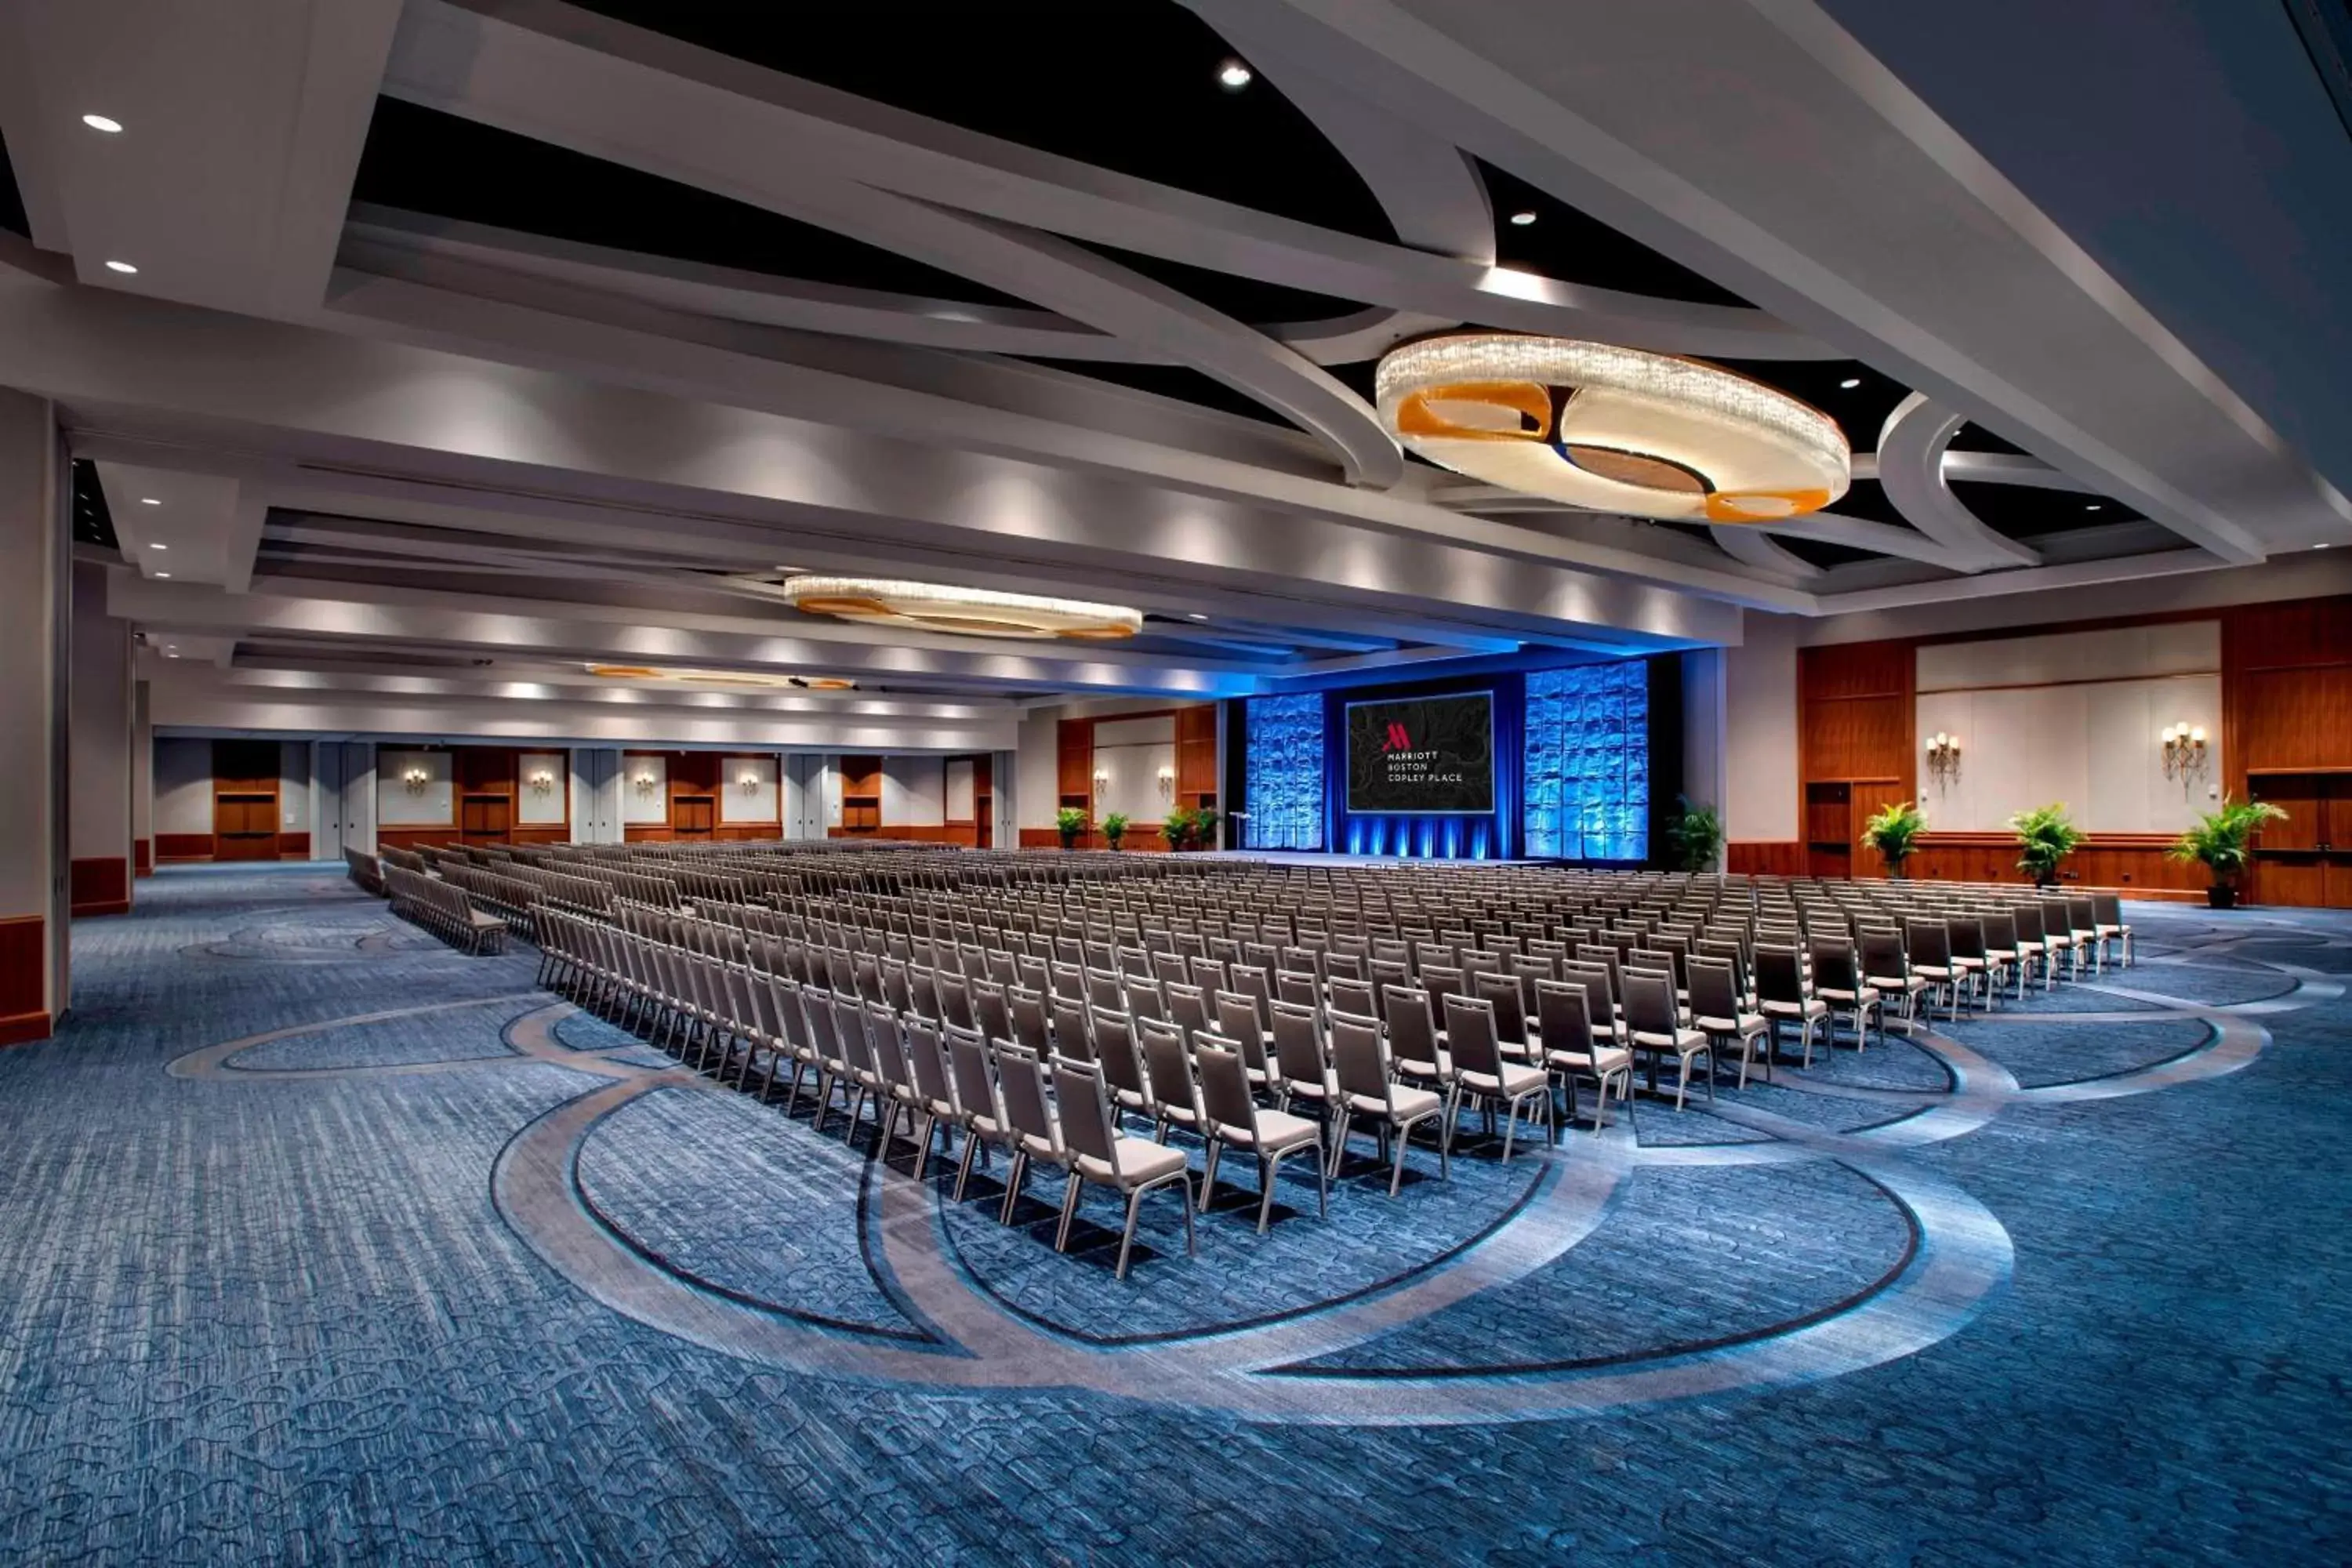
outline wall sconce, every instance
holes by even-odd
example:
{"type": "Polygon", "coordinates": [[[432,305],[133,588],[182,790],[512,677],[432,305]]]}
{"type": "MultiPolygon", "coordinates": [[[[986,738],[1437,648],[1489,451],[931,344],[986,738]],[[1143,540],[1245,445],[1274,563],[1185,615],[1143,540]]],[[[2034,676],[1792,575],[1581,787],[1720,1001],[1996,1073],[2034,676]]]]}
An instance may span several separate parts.
{"type": "Polygon", "coordinates": [[[2206,729],[2185,722],[2165,727],[2160,732],[2163,773],[2166,778],[2189,781],[2201,770],[2207,758],[2208,738],[2206,729]]]}
{"type": "Polygon", "coordinates": [[[406,792],[413,795],[424,794],[430,781],[430,774],[423,765],[412,764],[404,771],[402,780],[406,792]]]}
{"type": "Polygon", "coordinates": [[[1957,780],[1959,773],[1962,747],[1960,738],[1939,731],[1927,741],[1926,747],[1927,761],[1931,778],[1941,784],[1948,784],[1957,780]]]}
{"type": "Polygon", "coordinates": [[[635,787],[641,797],[651,796],[658,788],[658,782],[650,772],[636,775],[633,781],[635,787]]]}
{"type": "Polygon", "coordinates": [[[1157,783],[1160,794],[1165,798],[1172,798],[1173,785],[1175,775],[1172,766],[1163,764],[1157,771],[1157,783]]]}
{"type": "Polygon", "coordinates": [[[530,775],[527,782],[535,795],[545,796],[552,793],[555,782],[552,773],[543,768],[530,775]]]}
{"type": "Polygon", "coordinates": [[[1094,770],[1093,782],[1097,793],[1107,790],[1110,783],[1111,776],[1108,766],[1098,766],[1094,770]]]}
{"type": "Polygon", "coordinates": [[[739,786],[742,793],[748,795],[759,793],[762,782],[757,771],[746,771],[740,773],[739,780],[739,786]]]}

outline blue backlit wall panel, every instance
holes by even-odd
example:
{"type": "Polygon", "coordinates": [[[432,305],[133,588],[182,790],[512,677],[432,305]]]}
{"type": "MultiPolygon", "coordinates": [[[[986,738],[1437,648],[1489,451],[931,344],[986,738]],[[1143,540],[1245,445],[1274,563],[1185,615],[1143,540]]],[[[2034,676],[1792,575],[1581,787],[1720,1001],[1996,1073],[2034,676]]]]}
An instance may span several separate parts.
{"type": "Polygon", "coordinates": [[[1647,668],[1640,659],[1531,672],[1527,676],[1524,753],[1525,854],[1576,859],[1639,861],[1647,858],[1651,790],[1647,668]]]}
{"type": "Polygon", "coordinates": [[[1250,698],[1246,704],[1245,847],[1254,849],[1318,850],[1326,847],[1326,700],[1322,692],[1250,698]]]}
{"type": "Polygon", "coordinates": [[[1520,816],[1519,767],[1524,699],[1520,675],[1515,670],[1384,686],[1360,686],[1328,693],[1326,740],[1327,812],[1330,824],[1327,842],[1346,853],[1413,858],[1511,858],[1522,853],[1517,843],[1520,816]],[[1471,691],[1493,692],[1496,810],[1489,814],[1446,816],[1351,813],[1347,810],[1346,706],[1349,701],[1453,695],[1471,691]]]}

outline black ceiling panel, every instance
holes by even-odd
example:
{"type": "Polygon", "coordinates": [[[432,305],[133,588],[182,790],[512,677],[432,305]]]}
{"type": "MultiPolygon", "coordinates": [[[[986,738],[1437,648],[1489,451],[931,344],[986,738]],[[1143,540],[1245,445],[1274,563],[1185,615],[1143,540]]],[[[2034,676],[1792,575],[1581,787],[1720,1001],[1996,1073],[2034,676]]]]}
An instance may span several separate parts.
{"type": "Polygon", "coordinates": [[[119,551],[120,547],[108,504],[92,461],[77,458],[70,463],[71,530],[74,542],[119,551]]]}
{"type": "Polygon", "coordinates": [[[1709,362],[1785,392],[1836,419],[1854,452],[1873,452],[1876,447],[1880,430],[1894,408],[1911,394],[1908,386],[1857,361],[1717,360],[1709,362]],[[1850,388],[1844,384],[1849,380],[1860,384],[1850,388]]]}
{"type": "Polygon", "coordinates": [[[1877,480],[1858,479],[1853,480],[1847,494],[1824,510],[1835,514],[1906,528],[1912,527],[1908,521],[1895,507],[1877,480]]]}
{"type": "Polygon", "coordinates": [[[1950,449],[1969,452],[2019,456],[2030,456],[2022,448],[1979,425],[1969,423],[1962,426],[1949,444],[1950,449]]]}
{"type": "Polygon", "coordinates": [[[0,227],[22,236],[29,237],[29,224],[14,175],[4,139],[0,139],[0,227]]]}
{"type": "Polygon", "coordinates": [[[1836,543],[1799,538],[1776,533],[1771,535],[1778,543],[1802,561],[1825,571],[1841,566],[1881,559],[1874,552],[1836,543]]]}
{"type": "Polygon", "coordinates": [[[1993,530],[2012,540],[2026,540],[2070,531],[2142,520],[2142,514],[2120,502],[2072,491],[1987,482],[1954,480],[1949,486],[1956,499],[1993,530]]]}
{"type": "Polygon", "coordinates": [[[1026,304],[959,276],[767,210],[625,166],[388,97],[379,100],[356,180],[353,200],[575,241],[777,276],[980,304],[1026,304]]]}
{"type": "Polygon", "coordinates": [[[1237,54],[1202,20],[1171,0],[911,0],[860,5],[750,5],[741,0],[582,0],[587,9],[764,67],[975,132],[1270,213],[1386,242],[1395,234],[1362,179],[1319,132],[1262,76],[1235,91],[1220,84],[1219,68],[1237,54]]]}
{"type": "Polygon", "coordinates": [[[1497,261],[1504,266],[1586,286],[1694,303],[1738,306],[1748,303],[1743,298],[1493,164],[1473,160],[1486,186],[1495,220],[1497,261]],[[1524,212],[1536,215],[1532,224],[1514,224],[1512,215],[1524,212]]]}

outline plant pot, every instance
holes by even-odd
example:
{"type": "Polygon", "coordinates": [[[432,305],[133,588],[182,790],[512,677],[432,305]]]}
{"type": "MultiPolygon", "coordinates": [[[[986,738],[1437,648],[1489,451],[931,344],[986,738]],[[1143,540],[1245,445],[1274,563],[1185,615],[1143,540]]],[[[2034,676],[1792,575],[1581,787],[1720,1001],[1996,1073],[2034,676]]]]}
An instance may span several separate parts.
{"type": "Polygon", "coordinates": [[[2234,909],[2237,904],[2237,889],[2232,887],[2215,885],[2209,888],[2207,895],[2209,907],[2217,910],[2234,909]]]}
{"type": "Polygon", "coordinates": [[[1065,833],[1060,836],[1060,847],[1066,852],[1075,849],[1076,842],[1076,835],[1065,833]]]}
{"type": "Polygon", "coordinates": [[[1890,879],[1907,879],[1907,872],[1904,859],[1890,859],[1887,863],[1887,873],[1890,879]]]}

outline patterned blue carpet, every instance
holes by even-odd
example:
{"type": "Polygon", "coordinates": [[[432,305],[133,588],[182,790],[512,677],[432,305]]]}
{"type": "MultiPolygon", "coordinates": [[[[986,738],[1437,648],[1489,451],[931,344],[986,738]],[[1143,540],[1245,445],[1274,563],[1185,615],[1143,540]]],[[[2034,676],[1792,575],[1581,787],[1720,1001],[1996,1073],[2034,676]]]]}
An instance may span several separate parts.
{"type": "Polygon", "coordinates": [[[2352,1559],[2352,1231],[2348,1231],[2352,920],[2310,912],[2136,908],[2143,963],[1921,1039],[1838,1052],[1682,1113],[1646,1100],[1618,1127],[1501,1164],[1467,1121],[1449,1182],[1418,1152],[1393,1204],[1365,1141],[1318,1220],[1311,1181],[1282,1179],[1271,1233],[1256,1236],[1255,1174],[1233,1168],[1188,1259],[1172,1198],[1147,1199],[1134,1275],[1113,1281],[1118,1213],[1095,1194],[1068,1257],[1051,1251],[1059,1185],[1042,1178],[1005,1228],[992,1170],[956,1207],[938,1160],[919,1186],[903,1141],[880,1165],[827,1125],[710,1087],[627,1035],[532,989],[535,954],[464,958],[315,868],[172,872],[142,884],[138,912],[76,927],[76,1013],[55,1041],[0,1054],[0,1555],[22,1563],[2338,1563],[2352,1559]]]}

